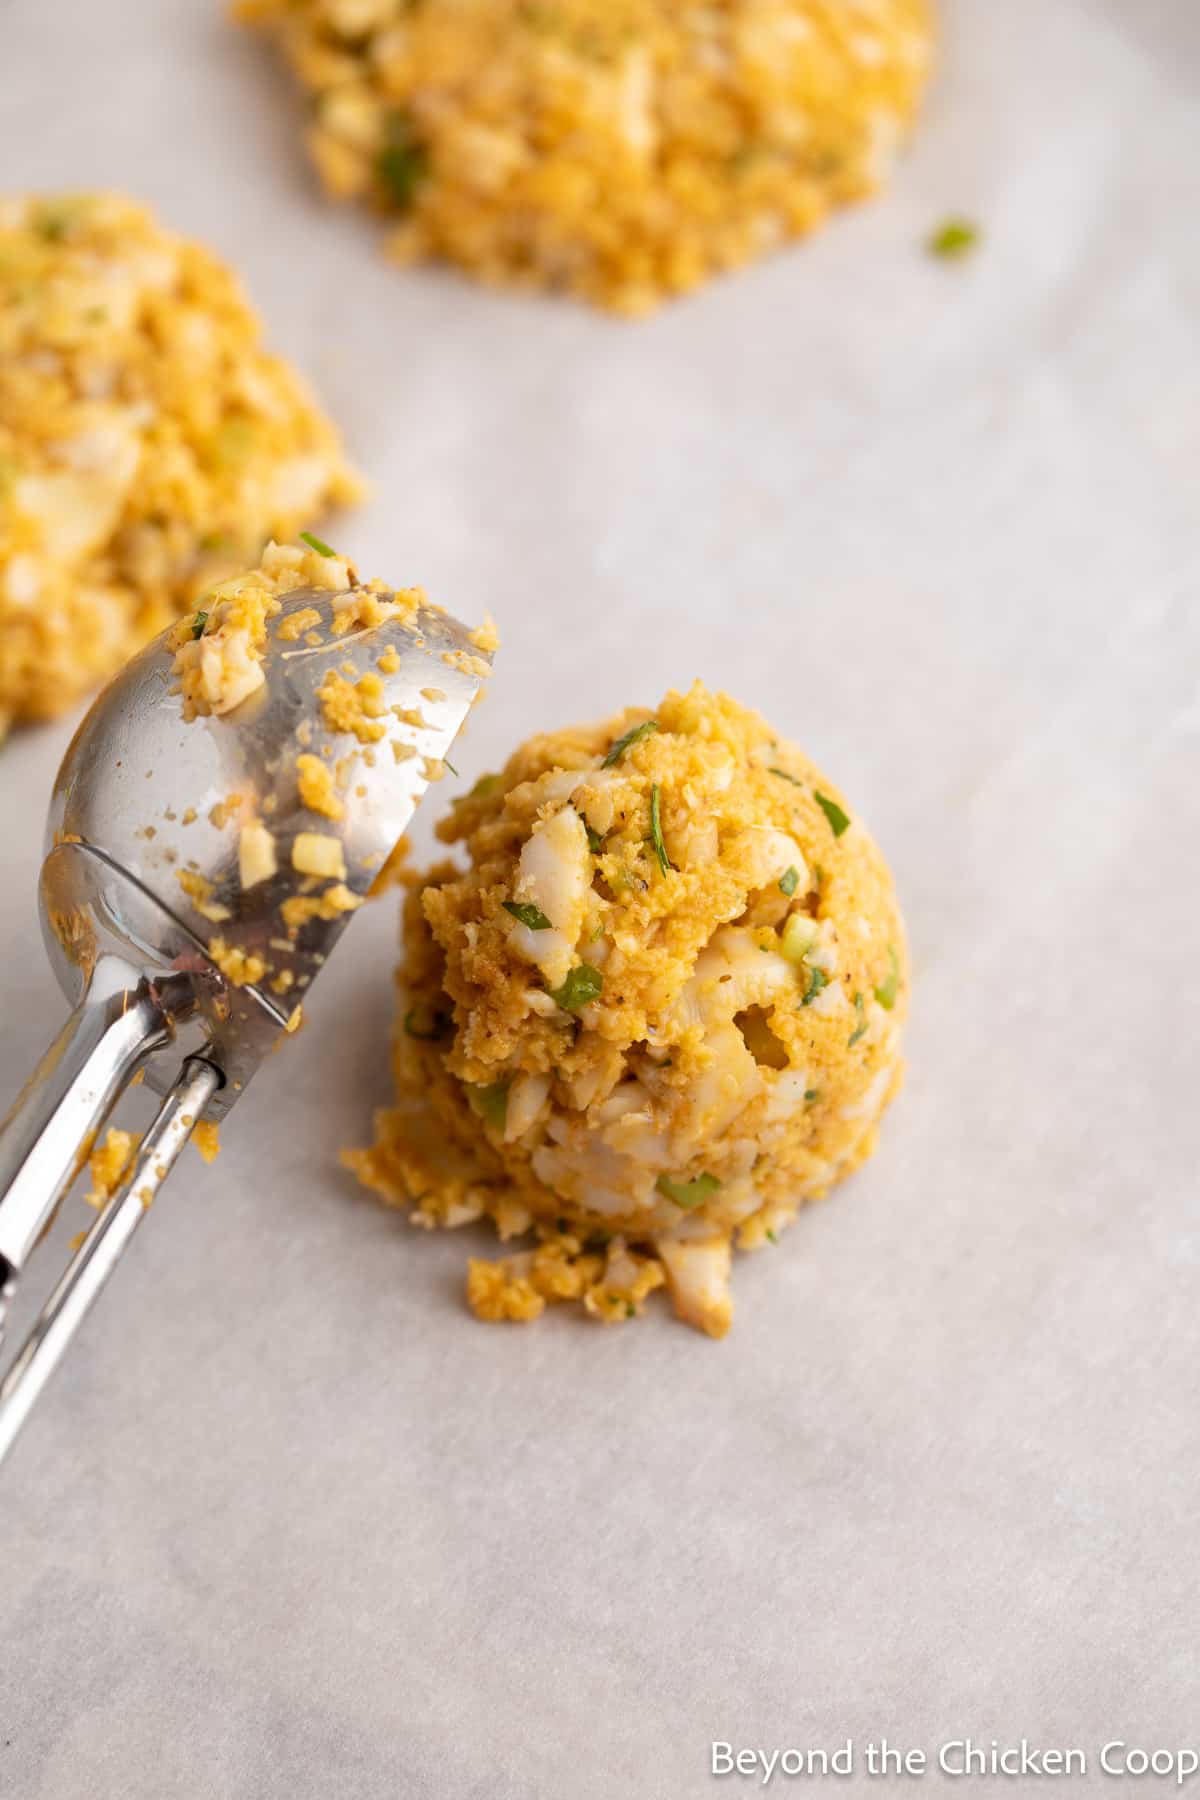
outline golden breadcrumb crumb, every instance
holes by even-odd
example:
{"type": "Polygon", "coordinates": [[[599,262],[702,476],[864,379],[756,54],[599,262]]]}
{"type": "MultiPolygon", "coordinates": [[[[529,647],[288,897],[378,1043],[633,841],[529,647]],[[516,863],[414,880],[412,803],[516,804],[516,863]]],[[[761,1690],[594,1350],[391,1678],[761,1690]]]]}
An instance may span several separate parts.
{"type": "Polygon", "coordinates": [[[211,939],[207,947],[209,957],[221,972],[234,986],[255,985],[263,979],[267,966],[262,956],[228,944],[219,936],[211,939]]]}
{"type": "Polygon", "coordinates": [[[220,1153],[219,1132],[219,1125],[217,1121],[209,1120],[199,1120],[192,1129],[192,1140],[205,1163],[212,1164],[220,1153]]]}
{"type": "Polygon", "coordinates": [[[299,798],[303,806],[333,820],[344,818],[345,806],[336,794],[332,769],[312,753],[300,753],[296,759],[296,765],[299,798]]]}
{"type": "Polygon", "coordinates": [[[141,1142],[141,1136],[116,1127],[109,1127],[101,1143],[92,1152],[87,1162],[92,1185],[86,1195],[88,1203],[98,1208],[103,1206],[114,1194],[131,1165],[141,1142]]]}

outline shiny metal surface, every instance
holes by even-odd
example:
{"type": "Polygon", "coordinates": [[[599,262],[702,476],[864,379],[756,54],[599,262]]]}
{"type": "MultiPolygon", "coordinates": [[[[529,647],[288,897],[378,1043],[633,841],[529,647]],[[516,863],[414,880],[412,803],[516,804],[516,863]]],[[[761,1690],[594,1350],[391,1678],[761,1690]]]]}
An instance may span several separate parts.
{"type": "MultiPolygon", "coordinates": [[[[226,715],[184,719],[165,634],[136,656],[97,699],[68,748],[51,797],[40,896],[43,934],[58,980],[75,1010],[0,1128],[0,1332],[15,1282],[122,1088],[140,1066],[156,1091],[170,1096],[153,1129],[161,1146],[149,1180],[144,1147],[133,1181],[144,1194],[156,1187],[201,1112],[217,1118],[238,1100],[265,1055],[275,1047],[409,822],[491,666],[460,624],[430,606],[335,636],[331,622],[354,593],[307,589],[288,595],[268,628],[262,687],[226,715]],[[340,730],[317,692],[331,668],[349,684],[371,677],[371,716],[340,730]],[[335,773],[336,819],[306,806],[300,797],[297,756],[313,752],[335,773]],[[276,872],[244,888],[240,876],[241,830],[252,823],[271,831],[276,872]],[[301,833],[320,834],[338,865],[333,877],[312,878],[293,866],[294,845],[301,833]],[[312,608],[320,617],[293,638],[278,631],[293,614],[312,608]]],[[[0,1456],[125,1245],[142,1209],[106,1208],[0,1391],[0,1456]]]]}
{"type": "Polygon", "coordinates": [[[0,1385],[0,1457],[2,1461],[74,1335],[107,1282],[159,1188],[190,1135],[193,1124],[219,1085],[220,1077],[214,1066],[196,1058],[187,1062],[143,1140],[128,1176],[111,1196],[61,1278],[0,1385]]]}
{"type": "MultiPolygon", "coordinates": [[[[290,936],[279,913],[282,901],[329,884],[300,880],[291,866],[292,844],[301,831],[336,836],[343,848],[346,887],[363,898],[405,828],[467,714],[488,666],[459,623],[432,608],[422,609],[415,630],[394,619],[367,631],[330,636],[329,621],[348,595],[306,588],[287,597],[268,634],[265,685],[227,716],[184,720],[172,677],[172,653],[159,639],[134,659],[93,705],[67,751],[53,791],[47,829],[47,850],[72,842],[96,849],[168,915],[147,914],[127,887],[86,901],[81,919],[76,895],[59,896],[67,872],[58,870],[53,893],[43,884],[43,915],[54,941],[53,962],[73,999],[78,968],[95,942],[135,931],[141,956],[161,949],[186,958],[178,933],[203,957],[214,939],[264,960],[267,972],[251,991],[218,978],[229,1017],[212,1019],[212,1054],[228,1079],[212,1109],[221,1114],[237,1100],[273,1037],[319,973],[353,913],[311,920],[290,936]],[[376,674],[383,685],[383,734],[375,744],[326,728],[317,691],[331,667],[348,680],[376,674]],[[339,769],[344,816],[334,821],[300,804],[295,757],[307,749],[339,769]],[[238,851],[241,827],[258,820],[274,833],[278,875],[245,891],[239,886],[238,851]],[[319,645],[279,637],[282,622],[310,606],[322,616],[319,645]],[[206,915],[179,877],[207,884],[206,915]],[[255,991],[269,1018],[246,1003],[255,991]]],[[[159,1090],[175,1076],[175,1060],[151,1059],[147,1079],[159,1090]]],[[[72,888],[84,879],[77,868],[69,875],[72,888]]]]}
{"type": "Polygon", "coordinates": [[[48,1050],[0,1130],[0,1185],[5,1197],[0,1212],[0,1328],[3,1322],[3,1305],[19,1273],[79,1169],[96,1131],[148,1050],[169,1040],[171,1030],[153,989],[140,981],[135,970],[118,958],[105,958],[97,969],[89,991],[48,1050]]]}

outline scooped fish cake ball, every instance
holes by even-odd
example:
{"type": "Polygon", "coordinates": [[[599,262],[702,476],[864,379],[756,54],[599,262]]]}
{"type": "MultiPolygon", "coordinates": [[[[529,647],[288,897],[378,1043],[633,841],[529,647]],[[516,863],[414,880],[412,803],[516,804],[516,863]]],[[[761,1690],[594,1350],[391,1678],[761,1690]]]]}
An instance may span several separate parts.
{"type": "Polygon", "coordinates": [[[550,1301],[576,1300],[605,1322],[636,1316],[651,1290],[665,1284],[680,1317],[716,1337],[731,1324],[731,1251],[773,1245],[804,1201],[819,1197],[872,1154],[879,1120],[901,1081],[900,1034],[908,987],[904,931],[888,866],[848,801],[758,715],[699,685],[667,695],[654,714],[632,710],[606,723],[533,737],[453,808],[439,835],[465,849],[466,868],[446,862],[411,882],[405,913],[401,1024],[394,1043],[396,1105],[378,1116],[375,1146],[346,1156],[363,1181],[425,1225],[458,1225],[487,1215],[505,1239],[532,1233],[532,1247],[469,1266],[468,1299],[484,1319],[531,1319],[550,1301]]]}

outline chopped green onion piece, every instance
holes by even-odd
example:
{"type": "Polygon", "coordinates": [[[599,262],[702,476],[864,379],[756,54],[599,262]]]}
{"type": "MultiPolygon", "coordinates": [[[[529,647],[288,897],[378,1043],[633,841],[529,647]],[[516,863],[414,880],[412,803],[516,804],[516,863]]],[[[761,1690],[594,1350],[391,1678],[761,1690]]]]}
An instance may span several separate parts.
{"type": "Polygon", "coordinates": [[[851,820],[841,807],[818,790],[814,790],[816,800],[826,817],[835,837],[839,838],[850,826],[851,820]]]}
{"type": "Polygon", "coordinates": [[[488,1124],[498,1131],[503,1131],[506,1121],[509,1084],[505,1079],[486,1086],[475,1086],[470,1089],[471,1104],[484,1120],[488,1124]]]}
{"type": "Polygon", "coordinates": [[[767,1228],[765,1234],[766,1236],[772,1244],[778,1244],[778,1239],[774,1230],[770,1228],[767,1228]]]}
{"type": "Polygon", "coordinates": [[[801,1006],[806,1006],[812,1003],[822,990],[828,985],[829,977],[822,969],[814,966],[810,971],[810,979],[808,988],[801,1001],[801,1006]]]}
{"type": "Polygon", "coordinates": [[[416,136],[410,118],[401,108],[390,115],[387,128],[388,139],[377,159],[377,172],[392,199],[401,210],[407,210],[412,204],[418,187],[429,171],[429,152],[416,136]]]}
{"type": "Polygon", "coordinates": [[[443,756],[441,760],[444,768],[448,770],[453,776],[458,777],[460,772],[458,770],[447,757],[443,756]]]}
{"type": "Polygon", "coordinates": [[[659,1176],[656,1183],[657,1190],[666,1198],[683,1208],[690,1209],[702,1204],[709,1196],[720,1189],[721,1183],[719,1179],[706,1172],[690,1180],[677,1182],[664,1174],[659,1176]]]}
{"type": "Polygon", "coordinates": [[[626,751],[640,740],[660,730],[657,719],[649,719],[632,728],[614,743],[603,760],[602,767],[607,768],[617,763],[626,751]]]}
{"type": "Polygon", "coordinates": [[[403,1023],[406,1034],[418,1040],[433,1041],[441,1036],[448,1022],[445,1015],[439,1013],[428,1007],[419,1005],[408,1010],[405,1015],[403,1023]]]}
{"type": "Polygon", "coordinates": [[[804,786],[800,779],[781,768],[776,766],[769,766],[768,772],[783,779],[796,787],[804,786]]]}
{"type": "Polygon", "coordinates": [[[804,1098],[806,1102],[813,1103],[819,1098],[819,1090],[813,1088],[805,1090],[804,1098]]]}
{"type": "Polygon", "coordinates": [[[597,854],[601,852],[603,844],[603,839],[602,835],[585,822],[585,827],[589,849],[592,854],[597,854]]]}
{"type": "Polygon", "coordinates": [[[664,876],[673,869],[664,841],[661,826],[661,791],[659,783],[653,783],[651,790],[650,819],[651,843],[658,861],[661,872],[664,876]]]}
{"type": "Polygon", "coordinates": [[[853,1047],[864,1035],[869,1027],[865,1015],[865,1003],[863,994],[859,992],[854,995],[854,1004],[858,1020],[856,1028],[848,1040],[848,1047],[853,1047]]]}
{"type": "Polygon", "coordinates": [[[819,934],[819,927],[816,921],[805,913],[791,913],[787,919],[779,943],[780,954],[788,961],[796,965],[800,965],[816,943],[819,934]]]}
{"type": "Polygon", "coordinates": [[[636,1307],[632,1301],[626,1301],[626,1317],[631,1318],[636,1316],[636,1307]]]}
{"type": "Polygon", "coordinates": [[[301,540],[317,553],[326,558],[334,558],[337,554],[334,549],[310,532],[301,532],[299,536],[301,540]]]}
{"type": "Polygon", "coordinates": [[[553,929],[552,923],[542,910],[534,904],[506,900],[502,904],[504,909],[521,924],[533,931],[553,929]]]}
{"type": "Polygon", "coordinates": [[[793,865],[788,867],[778,881],[778,886],[781,892],[789,898],[794,895],[799,883],[799,870],[793,865]]]}
{"type": "Polygon", "coordinates": [[[889,944],[888,951],[890,967],[888,977],[874,990],[876,1000],[888,1012],[894,1008],[898,992],[900,978],[899,961],[895,947],[889,944]]]}
{"type": "Polygon", "coordinates": [[[199,639],[203,633],[209,617],[209,612],[201,610],[197,612],[194,618],[192,628],[192,639],[199,639]]]}
{"type": "Polygon", "coordinates": [[[551,991],[551,996],[562,1009],[569,1012],[577,1011],[598,997],[603,987],[603,977],[601,972],[586,962],[581,962],[571,969],[560,987],[551,991]]]}
{"type": "Polygon", "coordinates": [[[970,220],[956,216],[947,219],[933,232],[927,242],[927,248],[932,255],[948,260],[959,259],[977,247],[981,234],[979,228],[970,220]]]}

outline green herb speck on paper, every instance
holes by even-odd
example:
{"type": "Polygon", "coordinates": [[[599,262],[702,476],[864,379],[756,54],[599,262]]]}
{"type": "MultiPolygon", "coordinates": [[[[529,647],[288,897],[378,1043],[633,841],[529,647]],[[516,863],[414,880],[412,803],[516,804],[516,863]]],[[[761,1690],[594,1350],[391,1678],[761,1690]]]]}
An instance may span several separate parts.
{"type": "Polygon", "coordinates": [[[705,1172],[690,1180],[678,1182],[663,1174],[657,1178],[656,1187],[660,1194],[682,1208],[691,1209],[700,1205],[712,1194],[721,1188],[721,1180],[705,1172]]]}
{"type": "Polygon", "coordinates": [[[650,735],[659,731],[659,722],[655,719],[648,719],[628,731],[611,746],[602,763],[602,767],[607,768],[616,764],[628,749],[638,742],[650,735]]]}
{"type": "Polygon", "coordinates": [[[553,929],[552,923],[542,910],[534,904],[507,900],[502,903],[504,909],[521,924],[532,931],[539,931],[553,929]]]}
{"type": "Polygon", "coordinates": [[[337,554],[335,550],[313,533],[305,531],[299,534],[300,540],[317,553],[325,558],[334,558],[337,554]]]}
{"type": "Polygon", "coordinates": [[[502,1132],[506,1122],[509,1084],[505,1079],[486,1086],[474,1086],[470,1088],[470,1099],[473,1106],[487,1124],[502,1132]]]}
{"type": "Polygon", "coordinates": [[[862,992],[857,992],[854,996],[854,1005],[858,1021],[857,1026],[848,1040],[848,1047],[853,1047],[865,1034],[868,1028],[868,1022],[865,1016],[865,1001],[862,992]]]}
{"type": "Polygon", "coordinates": [[[651,790],[650,815],[650,833],[651,843],[659,864],[660,871],[664,876],[673,870],[673,865],[668,855],[661,828],[661,791],[659,783],[653,783],[651,790]]]}
{"type": "Polygon", "coordinates": [[[603,988],[603,977],[601,972],[586,962],[581,962],[570,970],[566,978],[559,988],[551,991],[551,996],[563,1011],[576,1012],[599,996],[603,988]]]}
{"type": "Polygon", "coordinates": [[[788,867],[780,878],[778,884],[779,890],[786,896],[790,898],[795,893],[799,883],[799,871],[794,865],[788,867]]]}
{"type": "Polygon", "coordinates": [[[813,1002],[819,994],[829,984],[829,976],[820,967],[812,966],[810,970],[809,985],[801,1001],[801,1006],[807,1006],[813,1002]]]}
{"type": "Polygon", "coordinates": [[[981,236],[980,228],[973,222],[961,216],[952,216],[944,220],[931,234],[927,240],[926,247],[930,254],[943,260],[955,260],[965,257],[978,246],[981,236]]]}
{"type": "Polygon", "coordinates": [[[192,626],[192,639],[198,639],[202,636],[210,614],[204,610],[196,612],[192,626]]]}
{"type": "Polygon", "coordinates": [[[829,798],[818,790],[814,790],[814,795],[831,828],[835,838],[839,838],[849,828],[851,821],[849,817],[837,802],[829,798]]]}
{"type": "Polygon", "coordinates": [[[767,1227],[765,1234],[770,1242],[777,1245],[778,1241],[777,1235],[773,1229],[767,1227]]]}
{"type": "Polygon", "coordinates": [[[385,142],[379,153],[376,166],[380,180],[398,209],[405,212],[412,206],[418,188],[429,172],[429,151],[416,135],[410,117],[402,108],[389,115],[385,142]]]}
{"type": "Polygon", "coordinates": [[[889,972],[885,979],[874,991],[876,1000],[885,1010],[890,1011],[894,1008],[898,993],[900,978],[899,960],[895,946],[888,944],[889,972]]]}

